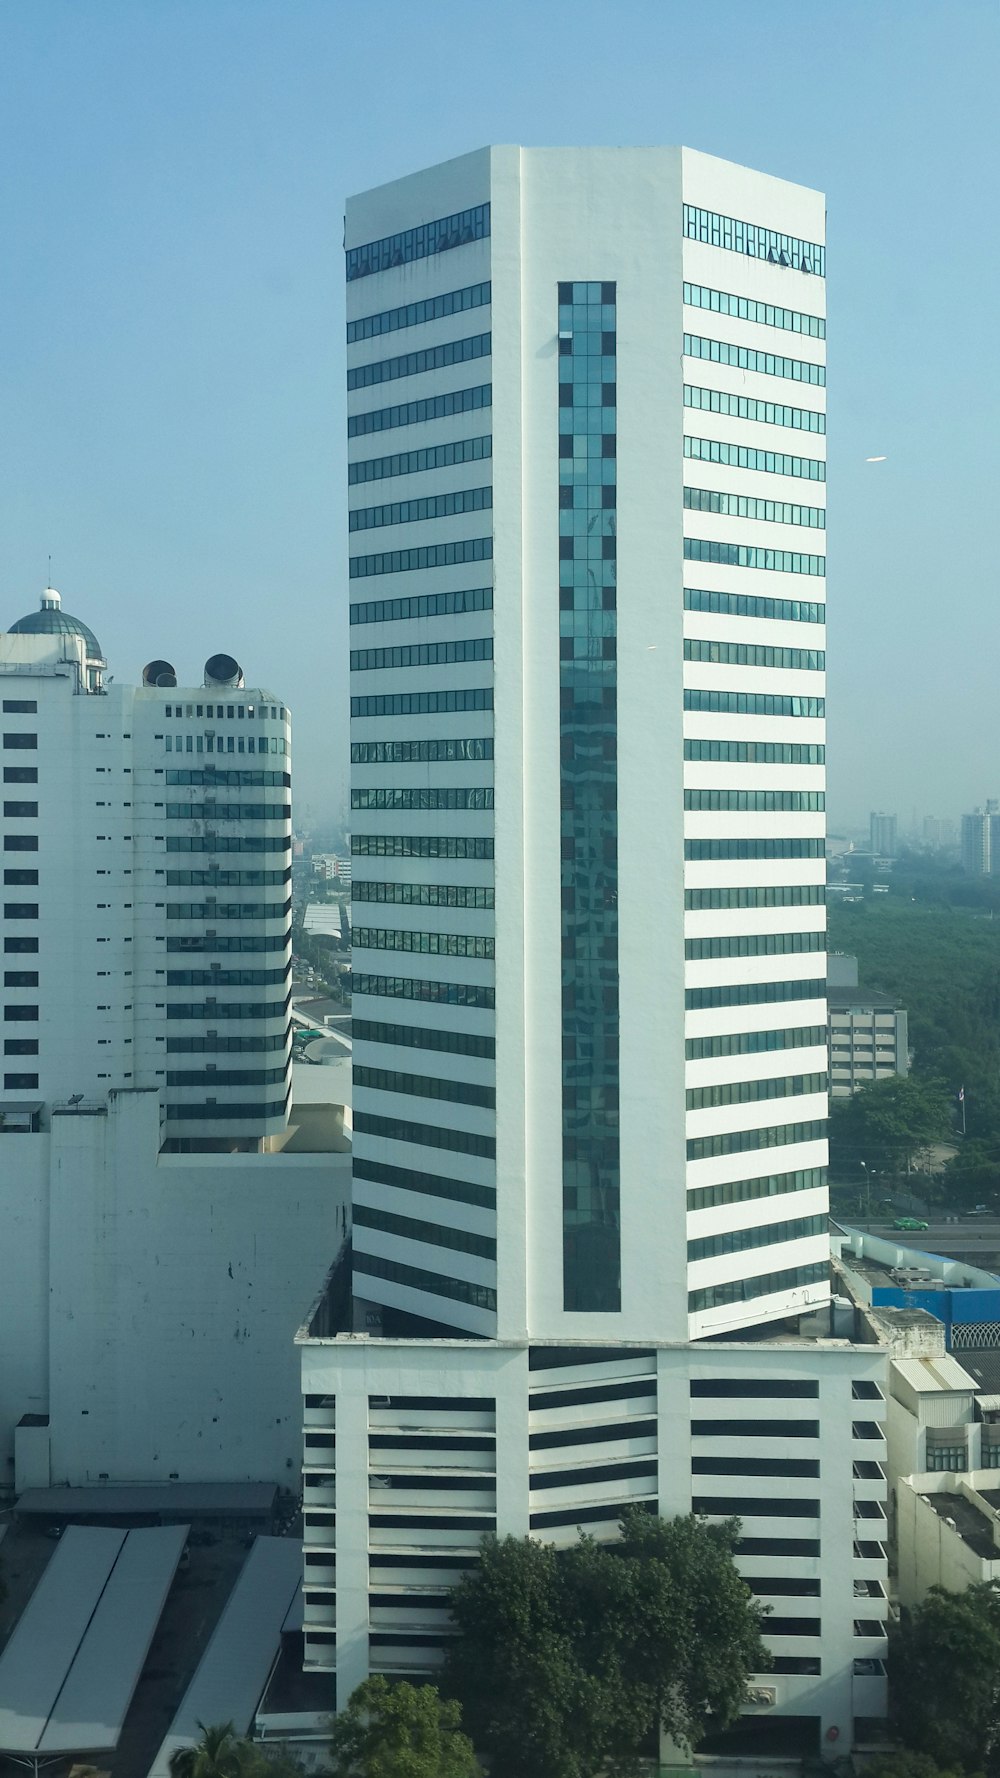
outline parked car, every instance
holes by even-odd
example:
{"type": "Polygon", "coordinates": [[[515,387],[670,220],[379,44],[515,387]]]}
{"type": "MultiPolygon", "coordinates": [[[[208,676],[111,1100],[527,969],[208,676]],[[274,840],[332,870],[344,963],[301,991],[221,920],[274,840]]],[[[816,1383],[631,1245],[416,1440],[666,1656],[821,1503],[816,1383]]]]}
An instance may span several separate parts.
{"type": "Polygon", "coordinates": [[[893,1230],[904,1232],[922,1232],[928,1229],[929,1223],[925,1220],[909,1216],[901,1216],[896,1218],[892,1225],[893,1230]]]}

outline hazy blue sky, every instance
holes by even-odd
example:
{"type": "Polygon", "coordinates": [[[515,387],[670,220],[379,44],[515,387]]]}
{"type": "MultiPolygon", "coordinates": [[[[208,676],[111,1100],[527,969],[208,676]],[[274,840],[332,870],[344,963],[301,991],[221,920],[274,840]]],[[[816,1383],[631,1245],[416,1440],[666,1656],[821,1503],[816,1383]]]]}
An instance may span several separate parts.
{"type": "Polygon", "coordinates": [[[207,654],[223,648],[290,701],[296,715],[299,801],[323,815],[341,802],[346,746],[346,544],[344,526],[342,196],[493,140],[534,144],[683,142],[828,192],[831,397],[831,823],[865,818],[869,807],[949,814],[999,791],[1000,605],[992,526],[1000,501],[997,330],[1000,10],[993,0],[502,0],[494,6],[462,0],[0,0],[0,625],[35,607],[49,556],[67,607],[92,623],[120,677],[163,654],[193,679],[207,654]]]}

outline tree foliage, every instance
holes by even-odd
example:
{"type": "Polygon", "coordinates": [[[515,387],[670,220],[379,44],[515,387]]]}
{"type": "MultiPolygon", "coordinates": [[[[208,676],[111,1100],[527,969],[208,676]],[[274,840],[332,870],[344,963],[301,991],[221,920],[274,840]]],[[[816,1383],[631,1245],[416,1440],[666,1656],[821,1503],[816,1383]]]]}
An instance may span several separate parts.
{"type": "Polygon", "coordinates": [[[942,1768],[927,1754],[905,1749],[886,1752],[864,1762],[864,1778],[962,1778],[956,1766],[942,1768]]]}
{"type": "Polygon", "coordinates": [[[456,1701],[443,1699],[433,1685],[415,1687],[404,1681],[391,1685],[383,1678],[375,1675],[355,1690],[345,1710],[333,1720],[332,1731],[333,1778],[480,1778],[471,1741],[460,1731],[461,1713],[456,1701]]]}
{"type": "Polygon", "coordinates": [[[1000,1778],[1000,1587],[991,1582],[976,1584],[958,1594],[934,1587],[894,1635],[890,1663],[890,1706],[896,1733],[908,1748],[927,1755],[943,1767],[1000,1778]]]}
{"type": "Polygon", "coordinates": [[[850,1097],[833,1099],[830,1110],[831,1166],[838,1174],[856,1176],[863,1162],[870,1169],[889,1174],[905,1173],[928,1147],[949,1135],[952,1127],[951,1105],[946,1089],[940,1081],[893,1075],[865,1086],[850,1097]]]}
{"type": "Polygon", "coordinates": [[[892,876],[892,895],[830,908],[831,948],[857,954],[864,988],[887,993],[908,1012],[910,1041],[913,1049],[913,1078],[942,1082],[950,1095],[965,1087],[967,1135],[1000,1143],[1000,919],[993,916],[1000,907],[1000,879],[976,879],[940,872],[912,878],[898,865],[892,876]],[[959,905],[949,897],[968,896],[975,905],[959,905]],[[987,897],[982,905],[975,904],[980,893],[987,897]]]}
{"type": "Polygon", "coordinates": [[[945,1166],[943,1178],[943,1195],[950,1204],[957,1206],[970,1206],[980,1202],[988,1202],[1000,1192],[1000,1142],[976,1138],[969,1138],[963,1142],[954,1156],[945,1166]]]}
{"type": "Polygon", "coordinates": [[[170,1756],[169,1765],[171,1778],[243,1778],[247,1770],[246,1744],[242,1744],[232,1722],[208,1726],[199,1722],[202,1740],[193,1746],[176,1749],[170,1756]]]}
{"type": "Polygon", "coordinates": [[[295,1759],[278,1751],[265,1750],[237,1733],[232,1722],[208,1726],[199,1722],[201,1739],[196,1745],[176,1749],[170,1756],[169,1767],[171,1778],[298,1778],[304,1769],[295,1759]]]}
{"type": "Polygon", "coordinates": [[[465,1721],[494,1778],[630,1778],[660,1727],[686,1747],[735,1720],[745,1696],[748,1676],[771,1665],[760,1635],[762,1614],[731,1560],[739,1524],[708,1525],[692,1516],[666,1521],[635,1510],[625,1513],[621,1541],[604,1546],[585,1536],[567,1550],[511,1537],[485,1540],[480,1565],[456,1587],[451,1608],[461,1633],[447,1656],[444,1685],[461,1700],[465,1721]]]}

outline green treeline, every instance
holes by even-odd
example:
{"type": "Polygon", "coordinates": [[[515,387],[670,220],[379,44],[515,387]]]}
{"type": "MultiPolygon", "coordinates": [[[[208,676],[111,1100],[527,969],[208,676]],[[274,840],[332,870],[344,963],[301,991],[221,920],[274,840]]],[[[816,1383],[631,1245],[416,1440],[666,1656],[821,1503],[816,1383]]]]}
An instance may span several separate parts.
{"type": "MultiPolygon", "coordinates": [[[[911,870],[904,859],[893,879],[891,895],[830,907],[830,949],[857,954],[862,990],[884,992],[908,1012],[914,1110],[933,1104],[944,1111],[942,1137],[957,1120],[956,1095],[964,1086],[967,1139],[946,1172],[946,1196],[969,1202],[1000,1188],[1000,912],[994,913],[994,898],[1000,908],[1000,885],[987,880],[986,887],[957,873],[911,870]]],[[[862,1101],[900,1094],[899,1083],[884,1082],[856,1097],[862,1101]]],[[[861,1104],[851,1113],[855,1122],[864,1115],[861,1104]]]]}

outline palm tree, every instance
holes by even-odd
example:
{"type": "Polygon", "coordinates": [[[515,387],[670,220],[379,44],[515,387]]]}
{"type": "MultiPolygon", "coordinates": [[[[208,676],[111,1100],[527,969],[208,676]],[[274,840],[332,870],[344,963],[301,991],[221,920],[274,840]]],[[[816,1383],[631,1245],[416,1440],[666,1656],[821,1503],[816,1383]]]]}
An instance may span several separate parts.
{"type": "Polygon", "coordinates": [[[243,1778],[250,1770],[249,1756],[252,1751],[250,1744],[238,1736],[232,1722],[207,1727],[199,1722],[202,1739],[197,1745],[176,1749],[169,1758],[169,1770],[172,1778],[243,1778]]]}

